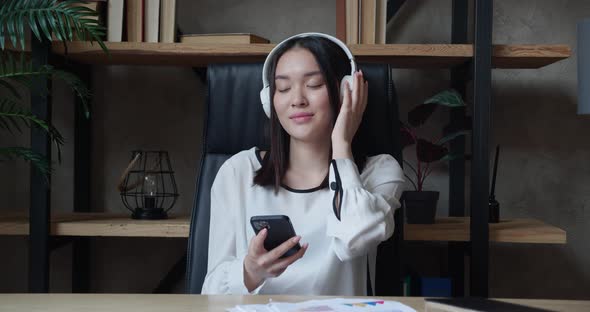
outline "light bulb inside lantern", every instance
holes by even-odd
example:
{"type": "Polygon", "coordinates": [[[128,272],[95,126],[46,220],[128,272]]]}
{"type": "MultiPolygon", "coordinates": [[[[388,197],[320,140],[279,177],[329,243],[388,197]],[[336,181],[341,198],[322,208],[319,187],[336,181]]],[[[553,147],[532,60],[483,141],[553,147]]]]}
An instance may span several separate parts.
{"type": "Polygon", "coordinates": [[[155,208],[155,197],[157,193],[157,189],[158,183],[157,175],[151,174],[146,174],[144,178],[144,186],[143,190],[145,195],[144,196],[145,203],[144,204],[144,208],[151,209],[155,208]]]}

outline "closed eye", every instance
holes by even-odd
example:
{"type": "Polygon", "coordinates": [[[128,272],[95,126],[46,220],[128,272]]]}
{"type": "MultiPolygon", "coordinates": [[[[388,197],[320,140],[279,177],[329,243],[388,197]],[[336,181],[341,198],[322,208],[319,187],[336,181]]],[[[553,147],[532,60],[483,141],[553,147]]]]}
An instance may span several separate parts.
{"type": "Polygon", "coordinates": [[[278,89],[276,90],[280,93],[285,93],[289,91],[290,89],[291,88],[287,88],[283,89],[278,89]]]}
{"type": "Polygon", "coordinates": [[[308,85],[308,87],[314,89],[318,89],[320,88],[325,84],[321,83],[323,84],[312,85],[308,85]]]}

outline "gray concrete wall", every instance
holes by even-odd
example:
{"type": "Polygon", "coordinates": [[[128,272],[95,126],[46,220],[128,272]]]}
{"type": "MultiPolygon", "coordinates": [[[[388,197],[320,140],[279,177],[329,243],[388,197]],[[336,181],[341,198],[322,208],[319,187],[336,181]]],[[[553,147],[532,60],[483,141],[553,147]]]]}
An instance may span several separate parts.
{"type": "MultiPolygon", "coordinates": [[[[568,232],[568,245],[492,244],[490,263],[490,296],[502,297],[590,298],[590,249],[584,239],[589,237],[590,208],[590,167],[586,163],[590,156],[590,141],[584,137],[590,130],[590,116],[576,116],[575,22],[590,15],[590,4],[582,1],[529,0],[522,1],[495,0],[494,13],[494,42],[499,44],[554,43],[569,44],[574,50],[574,57],[541,69],[527,70],[495,70],[493,74],[493,128],[491,143],[503,145],[498,176],[497,197],[501,204],[501,216],[535,218],[562,228],[568,232]]],[[[96,66],[93,71],[94,91],[92,210],[97,211],[126,212],[115,189],[119,174],[125,167],[133,149],[164,149],[170,152],[181,196],[174,209],[175,213],[189,213],[200,154],[204,96],[204,86],[189,68],[146,66],[96,66]]],[[[205,0],[201,1],[178,1],[178,25],[184,33],[231,32],[252,32],[276,42],[289,35],[307,31],[335,33],[334,1],[266,1],[205,0]]],[[[91,287],[93,292],[149,292],[184,251],[186,240],[180,239],[92,238],[91,287]]],[[[445,43],[450,42],[451,0],[408,1],[388,27],[388,43],[445,43]]],[[[54,120],[68,142],[64,148],[62,164],[56,167],[52,195],[53,211],[68,211],[72,209],[73,123],[71,94],[59,82],[54,87],[54,120]]],[[[395,69],[394,73],[403,117],[412,106],[449,85],[447,70],[395,69]]],[[[0,292],[22,292],[27,290],[27,239],[22,237],[0,237],[4,257],[0,257],[0,292]]],[[[0,163],[0,212],[26,210],[28,206],[28,166],[22,162],[0,163]]],[[[446,274],[444,244],[411,244],[408,254],[411,264],[425,274],[446,274]]],[[[71,249],[65,246],[52,254],[51,289],[56,292],[70,292],[71,249]]],[[[441,191],[438,214],[445,215],[448,211],[448,167],[441,163],[427,184],[428,188],[441,191]]],[[[447,112],[438,111],[423,130],[423,134],[437,136],[447,121],[447,112]]],[[[29,137],[26,133],[16,138],[1,133],[0,142],[26,144],[29,137]]],[[[175,290],[181,293],[183,284],[175,290]]]]}

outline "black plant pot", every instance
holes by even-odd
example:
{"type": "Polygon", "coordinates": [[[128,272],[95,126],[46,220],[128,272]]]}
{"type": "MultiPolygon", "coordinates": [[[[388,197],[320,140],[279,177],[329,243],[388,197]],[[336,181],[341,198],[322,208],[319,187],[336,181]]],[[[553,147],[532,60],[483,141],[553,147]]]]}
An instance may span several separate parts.
{"type": "Polygon", "coordinates": [[[439,196],[439,192],[433,191],[405,191],[402,195],[402,203],[405,209],[404,211],[407,223],[412,224],[431,224],[435,223],[436,207],[439,196]]]}

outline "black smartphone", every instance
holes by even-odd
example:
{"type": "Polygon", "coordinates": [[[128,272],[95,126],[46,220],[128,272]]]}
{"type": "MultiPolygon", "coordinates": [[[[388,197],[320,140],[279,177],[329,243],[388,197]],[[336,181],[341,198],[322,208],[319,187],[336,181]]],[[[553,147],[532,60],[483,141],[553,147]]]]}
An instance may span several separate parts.
{"type": "MultiPolygon", "coordinates": [[[[258,234],[262,229],[267,228],[267,236],[264,242],[264,248],[269,251],[277,247],[292,237],[296,236],[293,226],[288,216],[284,215],[260,215],[251,217],[250,222],[256,234],[258,234]]],[[[301,247],[299,243],[280,256],[280,258],[288,257],[296,253],[301,247]]]]}

